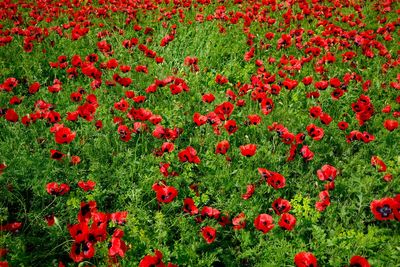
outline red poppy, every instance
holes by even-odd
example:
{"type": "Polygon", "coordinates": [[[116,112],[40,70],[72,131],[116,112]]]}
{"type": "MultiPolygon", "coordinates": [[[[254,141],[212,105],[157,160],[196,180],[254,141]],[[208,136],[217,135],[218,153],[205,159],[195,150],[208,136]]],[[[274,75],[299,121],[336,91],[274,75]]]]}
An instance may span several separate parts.
{"type": "Polygon", "coordinates": [[[284,176],[278,173],[274,172],[269,172],[269,174],[267,178],[266,182],[275,189],[280,189],[285,187],[286,185],[286,180],[284,176]]]}
{"type": "Polygon", "coordinates": [[[257,125],[261,123],[261,117],[259,115],[255,114],[251,115],[249,115],[247,116],[248,120],[248,124],[255,125],[257,125]]]}
{"type": "Polygon", "coordinates": [[[386,164],[377,156],[372,156],[371,160],[371,164],[374,168],[375,167],[379,166],[378,172],[385,172],[387,168],[386,164]]]}
{"type": "Polygon", "coordinates": [[[274,228],[273,220],[272,216],[271,216],[267,214],[260,214],[255,218],[254,223],[255,228],[261,231],[265,234],[267,233],[274,228]]]}
{"type": "Polygon", "coordinates": [[[46,191],[51,195],[59,196],[67,194],[70,190],[70,189],[69,185],[64,183],[59,185],[59,184],[55,182],[51,182],[46,185],[46,191]]]}
{"type": "Polygon", "coordinates": [[[174,199],[178,194],[178,190],[175,188],[171,186],[168,186],[164,184],[158,185],[160,184],[156,183],[152,186],[152,188],[156,193],[157,200],[160,202],[167,203],[169,203],[173,201],[174,199]]]}
{"type": "Polygon", "coordinates": [[[123,230],[119,229],[116,229],[113,234],[110,242],[109,245],[108,255],[111,257],[120,256],[120,257],[124,257],[126,252],[128,248],[122,238],[124,234],[123,230]]]}
{"type": "Polygon", "coordinates": [[[242,155],[247,157],[251,157],[252,156],[256,153],[257,147],[255,144],[246,144],[248,145],[243,145],[239,147],[242,155]]]}
{"type": "Polygon", "coordinates": [[[178,155],[180,162],[187,162],[191,163],[198,164],[200,163],[200,159],[197,155],[197,152],[193,147],[189,146],[187,148],[179,152],[178,155]]]}
{"type": "Polygon", "coordinates": [[[338,128],[343,131],[344,130],[346,130],[348,128],[349,124],[347,122],[343,121],[342,121],[338,123],[338,128]]]}
{"type": "Polygon", "coordinates": [[[298,84],[298,81],[297,80],[293,80],[286,78],[282,83],[282,84],[285,88],[289,90],[293,90],[298,84]]]}
{"type": "Polygon", "coordinates": [[[321,90],[325,90],[328,86],[330,84],[326,81],[318,81],[317,83],[316,81],[314,85],[316,89],[321,90]]]}
{"type": "Polygon", "coordinates": [[[220,215],[221,214],[219,210],[211,207],[205,206],[202,209],[201,214],[201,218],[203,219],[207,217],[210,218],[219,219],[220,215]]]}
{"type": "Polygon", "coordinates": [[[246,193],[242,195],[242,199],[246,200],[248,199],[254,194],[255,190],[255,185],[251,184],[249,185],[247,185],[246,193]]]}
{"type": "Polygon", "coordinates": [[[383,177],[384,181],[388,182],[392,181],[393,177],[393,175],[388,173],[389,174],[385,174],[383,177]]]}
{"type": "Polygon", "coordinates": [[[89,235],[89,228],[86,222],[82,222],[80,223],[68,226],[69,233],[76,243],[79,243],[84,241],[88,239],[89,235]]]}
{"type": "Polygon", "coordinates": [[[300,153],[302,156],[304,160],[309,161],[313,159],[314,155],[314,153],[310,150],[308,146],[305,145],[301,148],[300,153]]]}
{"type": "Polygon", "coordinates": [[[324,135],[324,130],[321,128],[313,124],[311,124],[307,126],[306,129],[310,137],[311,137],[315,140],[318,141],[322,139],[324,135]]]}
{"type": "Polygon", "coordinates": [[[290,202],[288,200],[280,198],[278,198],[272,203],[272,207],[275,212],[277,215],[281,215],[281,214],[289,212],[291,208],[290,202]]]}
{"type": "Polygon", "coordinates": [[[332,122],[332,118],[329,114],[325,113],[322,113],[319,118],[320,118],[320,120],[323,124],[328,125],[332,122]]]}
{"type": "Polygon", "coordinates": [[[355,255],[350,260],[350,267],[370,267],[370,265],[367,259],[361,256],[355,255]]]}
{"type": "Polygon", "coordinates": [[[92,191],[94,188],[96,184],[97,183],[91,180],[89,180],[85,182],[84,181],[80,181],[78,182],[78,186],[86,192],[87,191],[92,191]]]}
{"type": "Polygon", "coordinates": [[[209,93],[205,94],[202,97],[202,101],[206,103],[211,103],[215,100],[215,96],[213,94],[209,93]]]}
{"type": "Polygon", "coordinates": [[[0,163],[0,176],[3,172],[7,167],[8,166],[4,163],[0,163]]]}
{"type": "Polygon", "coordinates": [[[128,212],[126,211],[117,211],[119,212],[115,212],[110,215],[110,219],[114,222],[120,225],[124,225],[126,222],[126,218],[128,214],[128,212]]]}
{"type": "Polygon", "coordinates": [[[297,267],[318,267],[317,259],[312,253],[308,252],[299,252],[301,253],[297,253],[294,258],[294,262],[296,266],[297,267]]]}
{"type": "Polygon", "coordinates": [[[198,126],[199,126],[203,125],[207,123],[207,116],[204,116],[197,112],[195,114],[194,112],[193,119],[194,123],[198,126]]]}
{"type": "Polygon", "coordinates": [[[210,226],[206,226],[201,229],[202,235],[206,242],[209,244],[213,243],[216,237],[216,229],[210,226]]]}
{"type": "Polygon", "coordinates": [[[220,142],[216,145],[216,149],[215,152],[216,154],[220,154],[225,155],[229,149],[230,147],[230,145],[228,141],[226,140],[224,140],[220,142]]]}
{"type": "Polygon", "coordinates": [[[245,228],[246,222],[245,220],[246,218],[245,214],[242,212],[234,218],[232,220],[233,229],[235,230],[239,230],[245,228]]]}
{"type": "Polygon", "coordinates": [[[78,165],[81,161],[80,157],[75,155],[71,157],[71,159],[70,163],[73,165],[78,165]]]}
{"type": "Polygon", "coordinates": [[[278,223],[279,226],[284,229],[290,231],[294,229],[296,222],[296,217],[288,213],[283,213],[278,223]]]}
{"type": "Polygon", "coordinates": [[[399,127],[399,125],[398,121],[394,120],[385,120],[383,126],[384,124],[384,126],[387,130],[391,132],[392,131],[393,131],[399,127]]]}
{"type": "Polygon", "coordinates": [[[70,256],[75,262],[80,262],[84,260],[85,259],[89,259],[93,257],[95,253],[95,250],[94,245],[92,242],[88,241],[84,241],[79,243],[78,242],[74,242],[72,245],[71,249],[70,256]]]}
{"type": "Polygon", "coordinates": [[[304,77],[302,80],[303,84],[307,86],[308,85],[309,85],[313,82],[313,78],[310,76],[306,76],[308,77],[304,77]]]}
{"type": "Polygon", "coordinates": [[[131,130],[125,125],[119,125],[117,130],[121,140],[125,142],[128,142],[131,138],[131,130]]]}
{"type": "Polygon", "coordinates": [[[147,255],[140,261],[139,266],[140,267],[165,267],[165,265],[162,261],[163,256],[161,252],[157,250],[155,250],[155,256],[147,255]]]}
{"type": "Polygon", "coordinates": [[[69,128],[62,125],[59,126],[61,127],[57,127],[55,124],[55,126],[51,128],[52,129],[56,128],[54,131],[55,137],[55,141],[59,144],[68,144],[72,142],[75,138],[76,137],[76,133],[71,131],[69,128]]]}
{"type": "Polygon", "coordinates": [[[39,82],[35,82],[29,86],[28,92],[31,94],[33,94],[37,93],[40,88],[40,86],[41,86],[39,82]]]}
{"type": "Polygon", "coordinates": [[[238,128],[235,120],[227,120],[224,125],[224,127],[227,131],[229,135],[233,134],[234,133],[238,130],[238,128]]]}
{"type": "Polygon", "coordinates": [[[230,116],[232,113],[234,109],[234,105],[232,103],[228,102],[224,102],[216,107],[214,111],[217,116],[218,116],[220,120],[227,120],[230,116]]]}
{"type": "Polygon", "coordinates": [[[60,160],[66,155],[61,152],[53,149],[51,149],[50,152],[52,154],[49,156],[53,159],[58,160],[60,160]]]}
{"type": "Polygon", "coordinates": [[[326,164],[327,165],[323,165],[321,169],[317,170],[317,175],[319,180],[324,181],[328,180],[329,181],[334,181],[337,175],[337,169],[334,167],[330,165],[326,164]]]}
{"type": "Polygon", "coordinates": [[[80,207],[80,209],[78,213],[78,221],[82,223],[87,223],[95,212],[97,211],[97,203],[94,201],[93,201],[86,202],[81,202],[80,207]]]}
{"type": "Polygon", "coordinates": [[[19,222],[11,222],[4,225],[0,225],[0,232],[2,231],[6,231],[10,232],[15,233],[19,232],[23,225],[23,223],[19,222]]]}
{"type": "Polygon", "coordinates": [[[185,198],[183,208],[184,212],[189,213],[191,215],[199,214],[198,213],[198,209],[195,204],[193,199],[191,198],[185,198]]]}
{"type": "Polygon", "coordinates": [[[17,122],[19,118],[18,114],[16,113],[14,109],[7,109],[5,113],[5,119],[10,122],[17,122]]]}
{"type": "Polygon", "coordinates": [[[370,205],[370,208],[373,214],[377,220],[393,220],[394,218],[394,212],[397,206],[398,206],[398,202],[391,198],[384,198],[377,200],[373,200],[370,205]]]}

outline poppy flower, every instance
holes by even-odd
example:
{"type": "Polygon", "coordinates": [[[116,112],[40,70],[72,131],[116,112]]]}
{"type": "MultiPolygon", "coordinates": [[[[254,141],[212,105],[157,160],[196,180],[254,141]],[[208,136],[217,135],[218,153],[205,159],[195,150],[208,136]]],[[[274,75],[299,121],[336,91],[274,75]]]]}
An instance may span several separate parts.
{"type": "Polygon", "coordinates": [[[228,141],[226,140],[224,140],[220,142],[216,145],[216,149],[215,152],[216,154],[220,154],[225,155],[229,149],[230,147],[230,145],[228,141]]]}
{"type": "Polygon", "coordinates": [[[18,231],[22,229],[23,223],[19,222],[11,222],[4,225],[0,225],[0,232],[2,231],[6,231],[14,233],[20,232],[18,231]]]}
{"type": "Polygon", "coordinates": [[[220,120],[227,120],[230,116],[232,113],[234,109],[234,105],[232,103],[228,102],[224,102],[216,107],[214,111],[217,116],[218,116],[220,120]]]}
{"type": "Polygon", "coordinates": [[[257,216],[254,221],[254,225],[256,229],[261,231],[265,234],[267,233],[274,228],[273,220],[272,216],[271,216],[267,214],[261,214],[257,216]]]}
{"type": "Polygon", "coordinates": [[[350,266],[348,267],[370,267],[370,265],[367,259],[361,256],[355,255],[350,260],[350,266]]]}
{"type": "Polygon", "coordinates": [[[301,253],[297,253],[294,258],[294,262],[296,266],[297,267],[318,267],[317,259],[312,253],[308,252],[299,252],[301,253]]]}
{"type": "Polygon", "coordinates": [[[392,181],[393,177],[393,175],[391,174],[386,174],[383,176],[383,180],[387,182],[388,182],[392,181]]]}
{"type": "Polygon", "coordinates": [[[311,124],[306,127],[306,131],[307,130],[309,136],[313,138],[314,140],[318,141],[322,139],[324,135],[324,130],[321,128],[313,124],[311,124]]]}
{"type": "Polygon", "coordinates": [[[270,174],[267,179],[266,181],[268,185],[272,186],[275,189],[280,189],[285,187],[286,185],[286,180],[284,176],[278,173],[274,172],[269,172],[270,174]]]}
{"type": "Polygon", "coordinates": [[[195,204],[193,199],[191,198],[185,198],[184,200],[183,211],[192,215],[198,214],[198,209],[195,204]]]}
{"type": "Polygon", "coordinates": [[[293,90],[298,84],[299,83],[295,80],[293,80],[286,78],[282,83],[283,86],[288,90],[293,90]]]}
{"type": "Polygon", "coordinates": [[[46,191],[51,195],[59,196],[67,194],[70,190],[70,188],[68,184],[62,183],[64,184],[59,184],[55,182],[51,182],[46,185],[46,191]]]}
{"type": "Polygon", "coordinates": [[[285,199],[279,198],[273,201],[275,202],[272,203],[272,207],[275,212],[277,215],[281,215],[281,214],[289,212],[291,208],[290,202],[287,200],[285,199]]]}
{"type": "Polygon", "coordinates": [[[123,230],[119,229],[116,229],[112,236],[109,246],[108,254],[110,257],[121,256],[119,257],[124,257],[126,252],[128,248],[122,238],[124,234],[123,230]]]}
{"type": "Polygon", "coordinates": [[[279,226],[284,229],[290,231],[294,229],[296,222],[296,217],[288,213],[283,213],[278,223],[279,226]]]}
{"type": "Polygon", "coordinates": [[[19,118],[18,114],[16,113],[14,109],[7,109],[5,113],[5,119],[10,122],[17,122],[19,118]]]}
{"type": "Polygon", "coordinates": [[[247,185],[246,193],[242,195],[242,199],[246,200],[248,199],[254,194],[255,190],[255,185],[251,184],[249,185],[247,185]]]}
{"type": "Polygon", "coordinates": [[[378,172],[385,172],[387,168],[386,164],[377,156],[372,156],[371,160],[371,164],[374,168],[375,167],[379,166],[378,172]]]}
{"type": "Polygon", "coordinates": [[[322,114],[322,108],[318,106],[314,106],[316,107],[311,107],[310,110],[310,116],[313,118],[319,118],[322,114]]]}
{"type": "Polygon", "coordinates": [[[191,163],[198,164],[200,163],[200,159],[197,155],[197,152],[193,147],[189,146],[187,148],[179,152],[178,155],[180,162],[187,162],[191,163]]]}
{"type": "Polygon", "coordinates": [[[324,181],[328,180],[329,181],[334,181],[337,175],[337,169],[334,167],[330,165],[326,164],[327,165],[323,165],[321,169],[317,170],[317,175],[319,180],[324,181]]]}
{"type": "Polygon", "coordinates": [[[119,212],[115,212],[110,215],[110,219],[114,222],[120,225],[124,225],[126,222],[126,218],[128,214],[128,212],[126,211],[117,211],[119,212]]]}
{"type": "Polygon", "coordinates": [[[332,118],[329,114],[325,113],[322,113],[319,118],[320,118],[320,120],[323,124],[328,125],[332,122],[332,118]]]}
{"type": "Polygon", "coordinates": [[[156,192],[156,196],[158,201],[164,203],[169,203],[173,201],[174,199],[178,194],[178,190],[175,188],[171,186],[168,186],[163,184],[159,185],[160,184],[156,183],[152,186],[152,189],[156,192]]]}
{"type": "Polygon", "coordinates": [[[40,88],[40,86],[41,86],[39,82],[34,82],[34,83],[30,85],[28,90],[29,94],[33,94],[32,95],[38,92],[40,88]]]}
{"type": "Polygon", "coordinates": [[[302,156],[304,160],[309,161],[313,159],[314,155],[314,153],[310,150],[308,146],[305,145],[301,148],[300,153],[302,156]]]}
{"type": "Polygon", "coordinates": [[[76,137],[76,133],[71,131],[69,128],[62,125],[57,129],[56,129],[54,134],[56,143],[61,144],[68,144],[72,142],[75,138],[76,137]]]}
{"type": "Polygon", "coordinates": [[[206,103],[211,103],[215,100],[215,96],[213,94],[209,93],[205,94],[202,97],[202,101],[206,103]]]}
{"type": "Polygon", "coordinates": [[[97,183],[91,180],[89,180],[85,182],[83,181],[79,181],[78,184],[79,187],[86,192],[88,191],[92,191],[94,188],[96,184],[97,183]]]}
{"type": "Polygon", "coordinates": [[[306,76],[308,77],[304,77],[302,80],[302,83],[307,86],[308,85],[309,85],[313,82],[313,78],[310,76],[306,76]]]}
{"type": "Polygon", "coordinates": [[[229,135],[233,134],[234,133],[238,130],[238,127],[235,120],[227,120],[224,125],[224,127],[227,131],[229,135]]]}
{"type": "Polygon", "coordinates": [[[8,166],[4,163],[0,163],[0,176],[3,172],[7,167],[8,166]]]}
{"type": "Polygon", "coordinates": [[[319,82],[315,82],[314,85],[316,89],[320,90],[324,90],[328,87],[329,83],[326,81],[317,81],[319,82]]]}
{"type": "Polygon", "coordinates": [[[338,128],[343,131],[344,130],[346,130],[348,128],[349,124],[347,122],[343,121],[342,121],[338,123],[338,128]]]}
{"type": "Polygon", "coordinates": [[[207,116],[201,115],[200,113],[196,112],[195,112],[193,116],[193,120],[196,125],[199,126],[203,125],[207,123],[207,116]]]}
{"type": "Polygon", "coordinates": [[[131,130],[125,125],[119,125],[117,130],[121,140],[125,142],[128,142],[131,138],[131,130]]]}
{"type": "Polygon", "coordinates": [[[75,156],[71,156],[70,164],[71,163],[73,165],[77,165],[81,162],[81,158],[79,156],[73,155],[75,156]]]}
{"type": "Polygon", "coordinates": [[[377,200],[373,200],[370,205],[370,208],[373,214],[377,220],[393,220],[394,218],[394,210],[396,209],[396,205],[398,205],[398,204],[394,199],[390,198],[384,198],[377,200]]]}
{"type": "Polygon", "coordinates": [[[221,214],[219,210],[211,207],[205,206],[202,209],[201,214],[201,218],[203,219],[207,217],[210,218],[219,219],[220,215],[221,214]]]}
{"type": "Polygon", "coordinates": [[[72,245],[70,255],[71,259],[75,261],[76,262],[80,262],[84,260],[85,259],[89,259],[93,257],[95,253],[95,250],[94,245],[92,242],[88,241],[84,241],[79,243],[75,242],[72,245]]]}
{"type": "Polygon", "coordinates": [[[242,155],[247,157],[251,157],[252,156],[256,153],[257,147],[255,144],[246,144],[248,145],[243,145],[239,147],[242,155]]]}
{"type": "Polygon", "coordinates": [[[261,110],[264,115],[267,115],[271,113],[274,107],[274,103],[272,99],[267,97],[264,97],[261,101],[261,110]]]}
{"type": "Polygon", "coordinates": [[[140,267],[163,267],[165,266],[163,262],[162,261],[163,256],[161,252],[157,250],[155,250],[155,256],[147,255],[140,261],[139,266],[140,267]]]}
{"type": "Polygon", "coordinates": [[[209,244],[213,243],[216,237],[216,229],[210,226],[206,226],[201,229],[201,231],[202,235],[206,242],[209,244]]]}
{"type": "Polygon", "coordinates": [[[247,116],[248,120],[246,123],[248,125],[257,125],[261,123],[261,118],[260,116],[256,114],[252,114],[247,116]]]}
{"type": "Polygon", "coordinates": [[[60,160],[66,155],[61,152],[53,149],[51,149],[50,152],[51,156],[50,154],[50,158],[57,160],[60,160]]]}
{"type": "Polygon", "coordinates": [[[245,228],[246,222],[245,220],[246,218],[245,214],[243,212],[241,213],[232,219],[232,223],[234,231],[235,230],[239,230],[245,228]]]}
{"type": "Polygon", "coordinates": [[[97,211],[97,203],[94,201],[91,201],[87,202],[81,202],[80,207],[80,209],[77,216],[79,222],[82,223],[87,223],[95,212],[97,211]]]}
{"type": "Polygon", "coordinates": [[[69,233],[76,243],[79,243],[84,241],[88,239],[89,235],[89,228],[86,222],[82,222],[77,224],[71,225],[68,226],[69,233]]]}
{"type": "Polygon", "coordinates": [[[385,120],[383,126],[384,124],[384,126],[387,130],[391,132],[398,128],[399,126],[399,125],[398,121],[394,120],[385,120]]]}

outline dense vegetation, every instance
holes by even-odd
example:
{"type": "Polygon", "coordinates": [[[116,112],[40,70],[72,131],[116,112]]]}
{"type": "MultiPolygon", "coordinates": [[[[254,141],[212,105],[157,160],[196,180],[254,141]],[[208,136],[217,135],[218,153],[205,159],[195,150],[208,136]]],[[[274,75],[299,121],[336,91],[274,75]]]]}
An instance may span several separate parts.
{"type": "Polygon", "coordinates": [[[296,0],[229,1],[191,0],[71,0],[7,1],[0,4],[0,266],[318,266],[400,266],[400,156],[399,152],[400,82],[400,5],[398,1],[296,0]]]}

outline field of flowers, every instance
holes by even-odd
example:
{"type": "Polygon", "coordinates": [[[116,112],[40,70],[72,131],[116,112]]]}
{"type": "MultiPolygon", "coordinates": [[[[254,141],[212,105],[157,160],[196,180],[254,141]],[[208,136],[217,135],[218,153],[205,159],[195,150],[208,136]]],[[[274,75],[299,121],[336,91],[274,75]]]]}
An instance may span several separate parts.
{"type": "Polygon", "coordinates": [[[0,3],[0,266],[255,266],[339,267],[400,266],[400,2],[395,0],[218,0],[5,0],[0,3]]]}

